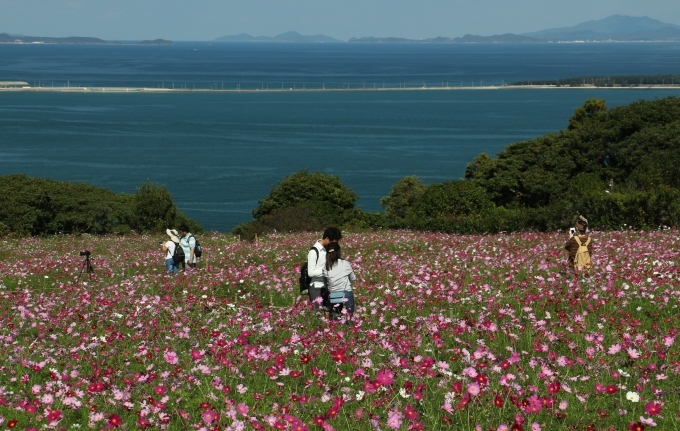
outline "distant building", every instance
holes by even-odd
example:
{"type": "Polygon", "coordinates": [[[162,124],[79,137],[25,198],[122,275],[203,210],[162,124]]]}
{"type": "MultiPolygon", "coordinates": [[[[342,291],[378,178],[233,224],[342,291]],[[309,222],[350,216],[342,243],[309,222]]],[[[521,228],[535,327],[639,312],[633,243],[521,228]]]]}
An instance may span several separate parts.
{"type": "Polygon", "coordinates": [[[27,87],[30,85],[26,82],[22,81],[0,81],[0,88],[20,88],[27,87]]]}

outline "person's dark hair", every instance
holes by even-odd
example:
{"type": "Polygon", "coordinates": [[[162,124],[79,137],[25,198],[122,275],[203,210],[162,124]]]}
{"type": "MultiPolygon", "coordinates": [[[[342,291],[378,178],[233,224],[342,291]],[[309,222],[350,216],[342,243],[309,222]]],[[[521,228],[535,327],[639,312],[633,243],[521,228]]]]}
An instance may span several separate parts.
{"type": "Polygon", "coordinates": [[[329,227],[324,230],[323,234],[322,239],[327,238],[330,240],[328,241],[334,242],[338,241],[343,238],[341,232],[338,228],[334,227],[329,227]]]}
{"type": "Polygon", "coordinates": [[[327,252],[326,257],[326,265],[325,267],[327,271],[331,270],[337,261],[341,259],[341,249],[339,243],[335,242],[330,242],[326,248],[327,252]]]}
{"type": "Polygon", "coordinates": [[[187,225],[184,224],[180,226],[179,229],[180,232],[189,232],[189,227],[188,229],[187,225]]]}

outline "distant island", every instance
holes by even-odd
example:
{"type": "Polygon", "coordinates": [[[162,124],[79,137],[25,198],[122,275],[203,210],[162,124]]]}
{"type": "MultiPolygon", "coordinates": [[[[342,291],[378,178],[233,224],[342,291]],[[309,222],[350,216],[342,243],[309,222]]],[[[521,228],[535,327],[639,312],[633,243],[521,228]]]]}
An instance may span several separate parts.
{"type": "MultiPolygon", "coordinates": [[[[441,43],[572,43],[599,42],[671,42],[680,41],[680,26],[663,22],[647,17],[634,17],[619,15],[614,15],[603,19],[588,21],[571,27],[548,29],[540,31],[520,34],[509,33],[489,36],[482,36],[467,34],[461,37],[437,37],[422,39],[411,39],[396,37],[354,37],[349,39],[348,43],[422,43],[426,44],[441,43]]],[[[217,38],[213,42],[276,42],[299,43],[316,43],[343,42],[330,36],[320,35],[302,35],[296,32],[288,32],[274,37],[260,36],[252,36],[245,33],[217,38]]]]}
{"type": "Polygon", "coordinates": [[[118,45],[127,44],[150,45],[173,45],[172,41],[161,39],[147,40],[136,42],[107,41],[99,38],[91,37],[53,37],[31,36],[17,36],[4,33],[0,33],[0,43],[11,44],[44,44],[81,45],[87,44],[90,45],[118,45]]]}

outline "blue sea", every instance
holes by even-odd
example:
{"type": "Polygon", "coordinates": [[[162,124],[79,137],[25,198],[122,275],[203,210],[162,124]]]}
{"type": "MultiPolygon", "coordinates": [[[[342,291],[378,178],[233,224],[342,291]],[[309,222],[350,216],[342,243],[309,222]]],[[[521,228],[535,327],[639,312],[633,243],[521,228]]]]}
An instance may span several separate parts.
{"type": "Polygon", "coordinates": [[[494,156],[507,145],[564,129],[573,111],[591,97],[603,98],[609,107],[680,94],[679,89],[488,89],[508,83],[599,75],[635,75],[680,74],[680,43],[543,44],[529,45],[483,44],[457,45],[377,44],[215,44],[183,42],[170,46],[132,46],[0,45],[0,80],[20,80],[42,87],[134,87],[219,90],[163,93],[127,92],[0,92],[0,175],[18,173],[60,180],[87,182],[119,192],[132,193],[146,180],[166,185],[181,210],[210,230],[228,231],[238,224],[252,219],[251,211],[279,180],[301,169],[335,174],[361,197],[357,205],[368,211],[381,211],[379,201],[402,176],[417,175],[427,183],[462,178],[467,163],[482,152],[494,156]]]}

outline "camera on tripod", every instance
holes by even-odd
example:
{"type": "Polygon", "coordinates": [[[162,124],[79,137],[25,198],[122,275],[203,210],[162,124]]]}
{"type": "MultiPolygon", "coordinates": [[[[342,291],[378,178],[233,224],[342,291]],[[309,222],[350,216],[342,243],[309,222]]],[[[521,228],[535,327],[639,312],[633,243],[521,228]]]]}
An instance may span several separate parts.
{"type": "Polygon", "coordinates": [[[89,252],[91,251],[85,250],[79,253],[80,256],[84,256],[89,257],[91,253],[89,252]]]}

